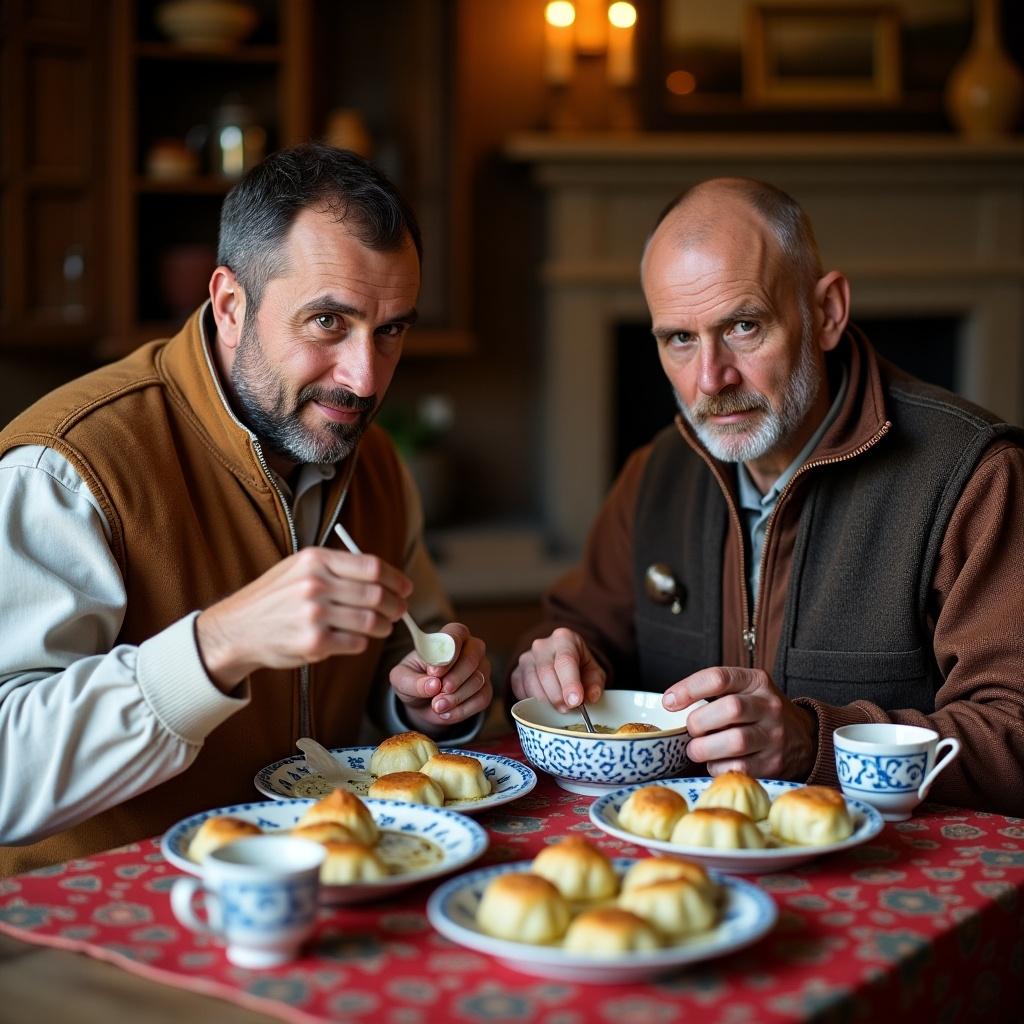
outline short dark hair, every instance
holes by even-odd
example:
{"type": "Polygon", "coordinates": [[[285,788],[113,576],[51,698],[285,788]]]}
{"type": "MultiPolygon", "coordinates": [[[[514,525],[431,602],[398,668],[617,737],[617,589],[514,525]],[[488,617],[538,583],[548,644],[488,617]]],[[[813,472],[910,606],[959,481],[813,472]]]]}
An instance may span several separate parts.
{"type": "Polygon", "coordinates": [[[388,178],[371,163],[355,153],[320,143],[306,143],[273,153],[248,172],[230,191],[222,205],[217,260],[232,270],[245,291],[249,310],[254,313],[259,307],[266,283],[282,270],[281,244],[299,212],[307,208],[321,206],[349,225],[354,236],[367,247],[380,251],[398,251],[409,236],[421,261],[423,244],[415,214],[388,178]]]}

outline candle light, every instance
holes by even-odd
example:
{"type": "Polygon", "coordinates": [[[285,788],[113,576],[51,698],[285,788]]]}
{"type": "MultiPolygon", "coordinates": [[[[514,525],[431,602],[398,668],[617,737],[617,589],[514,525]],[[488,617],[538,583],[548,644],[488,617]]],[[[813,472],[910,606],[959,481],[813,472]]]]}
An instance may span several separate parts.
{"type": "Polygon", "coordinates": [[[572,74],[574,54],[573,49],[573,23],[575,19],[575,8],[569,0],[552,0],[545,8],[546,31],[545,64],[545,77],[551,85],[564,85],[568,83],[572,74]]]}
{"type": "Polygon", "coordinates": [[[635,76],[634,39],[637,14],[634,4],[618,0],[608,8],[609,29],[607,59],[607,75],[610,83],[617,86],[628,86],[632,84],[635,76]]]}

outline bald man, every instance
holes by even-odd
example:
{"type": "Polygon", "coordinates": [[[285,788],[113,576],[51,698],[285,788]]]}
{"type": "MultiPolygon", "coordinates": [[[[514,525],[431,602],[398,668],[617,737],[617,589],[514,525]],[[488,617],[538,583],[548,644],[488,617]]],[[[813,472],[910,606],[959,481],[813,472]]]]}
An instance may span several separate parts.
{"type": "Polygon", "coordinates": [[[793,198],[771,185],[744,179],[715,179],[685,192],[665,210],[646,244],[640,271],[660,360],[682,415],[625,464],[593,526],[581,563],[544,597],[545,620],[527,639],[509,680],[515,697],[538,696],[564,712],[616,685],[662,693],[665,708],[682,709],[702,698],[710,702],[690,713],[688,757],[713,775],[736,768],[758,776],[836,785],[832,731],[848,723],[891,722],[923,726],[960,739],[963,752],[931,789],[937,801],[1024,815],[1024,472],[1024,433],[959,397],[910,377],[882,359],[849,320],[850,286],[842,272],[823,270],[809,219],[793,198]]]}

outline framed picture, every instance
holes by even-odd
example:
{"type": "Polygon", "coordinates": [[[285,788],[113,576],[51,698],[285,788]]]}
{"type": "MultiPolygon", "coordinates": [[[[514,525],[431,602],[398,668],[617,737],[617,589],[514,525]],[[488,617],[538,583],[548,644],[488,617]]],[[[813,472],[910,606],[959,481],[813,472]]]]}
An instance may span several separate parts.
{"type": "Polygon", "coordinates": [[[892,106],[901,102],[901,78],[900,23],[895,7],[835,6],[812,6],[791,4],[753,4],[747,9],[743,55],[743,92],[745,101],[753,107],[826,108],[892,106]]]}

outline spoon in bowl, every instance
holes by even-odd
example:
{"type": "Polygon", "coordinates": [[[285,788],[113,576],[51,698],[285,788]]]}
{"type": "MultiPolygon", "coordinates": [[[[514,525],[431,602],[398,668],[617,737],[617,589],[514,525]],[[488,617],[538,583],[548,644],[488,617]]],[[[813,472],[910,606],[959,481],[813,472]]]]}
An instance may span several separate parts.
{"type": "Polygon", "coordinates": [[[583,718],[588,733],[593,734],[597,732],[591,720],[585,704],[585,703],[580,705],[579,709],[583,718]]]}
{"type": "MultiPolygon", "coordinates": [[[[401,617],[412,637],[415,650],[426,664],[433,666],[446,666],[455,658],[455,640],[449,634],[442,632],[426,633],[420,629],[408,613],[404,613],[401,617]]],[[[336,523],[334,529],[348,550],[355,555],[363,553],[340,523],[336,523]]]]}
{"type": "Polygon", "coordinates": [[[296,746],[305,754],[308,765],[316,772],[323,776],[328,783],[336,787],[342,787],[346,780],[340,765],[326,747],[310,737],[301,737],[296,742],[296,746]]]}

